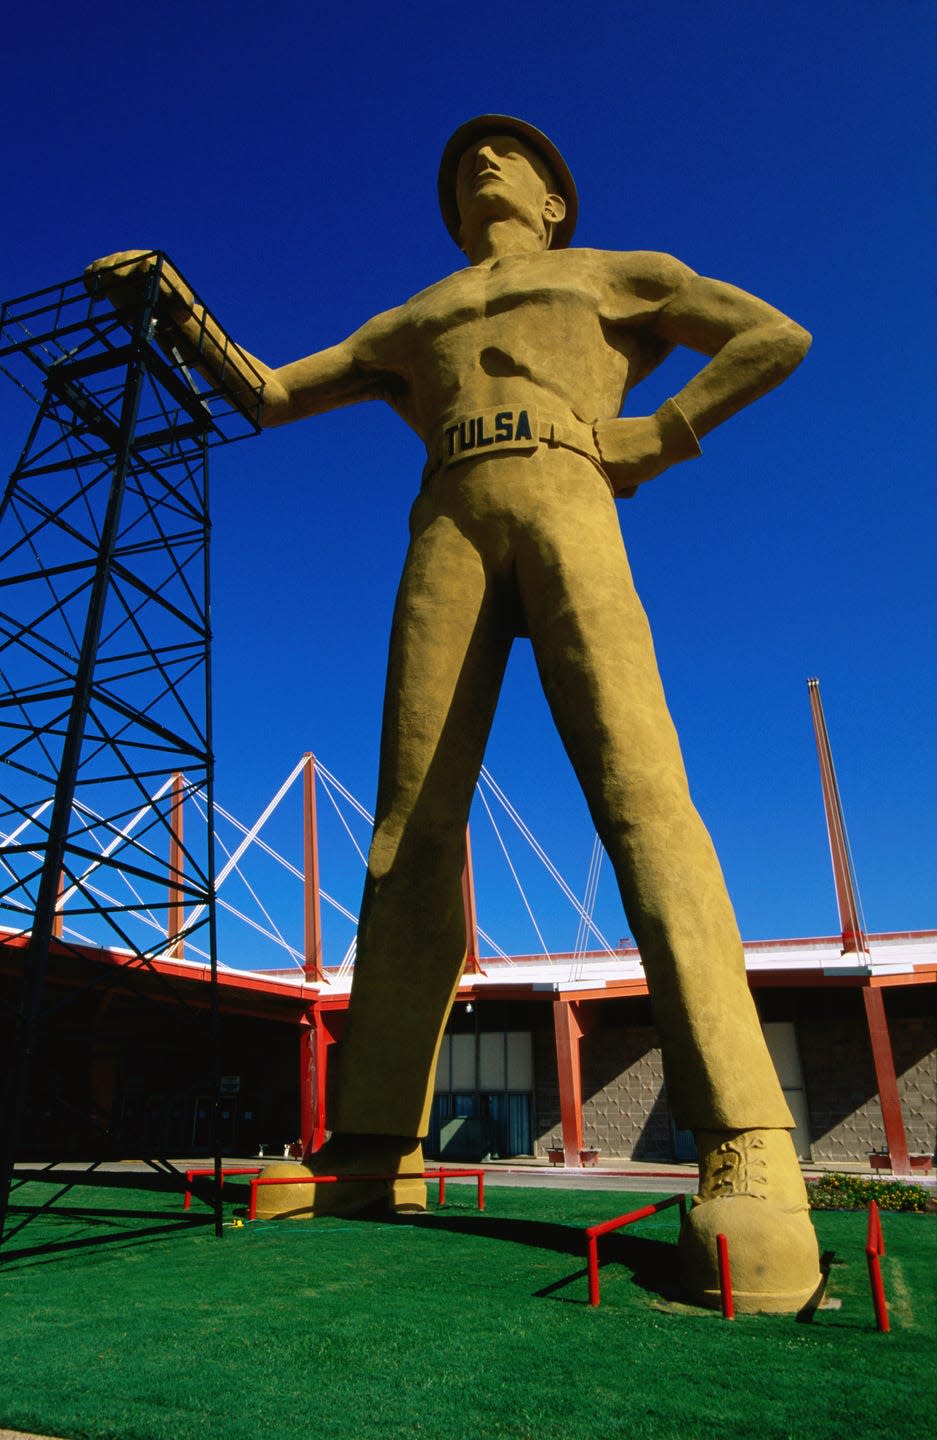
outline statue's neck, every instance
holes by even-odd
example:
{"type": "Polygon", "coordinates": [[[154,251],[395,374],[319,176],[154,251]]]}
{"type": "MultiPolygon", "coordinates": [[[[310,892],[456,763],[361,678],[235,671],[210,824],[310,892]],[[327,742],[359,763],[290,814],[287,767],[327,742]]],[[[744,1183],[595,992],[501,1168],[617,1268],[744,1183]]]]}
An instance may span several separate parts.
{"type": "Polygon", "coordinates": [[[509,255],[532,254],[541,253],[545,247],[544,238],[514,216],[490,221],[468,240],[464,248],[471,265],[489,264],[509,255]]]}

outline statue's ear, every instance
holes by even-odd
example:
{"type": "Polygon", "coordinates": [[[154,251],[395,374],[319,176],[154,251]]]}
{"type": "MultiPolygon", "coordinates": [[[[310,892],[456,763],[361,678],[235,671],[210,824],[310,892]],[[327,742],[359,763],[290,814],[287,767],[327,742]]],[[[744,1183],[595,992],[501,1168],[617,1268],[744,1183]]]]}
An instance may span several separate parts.
{"type": "Polygon", "coordinates": [[[543,217],[546,221],[554,225],[559,224],[565,218],[567,206],[562,197],[556,194],[548,194],[544,202],[543,217]]]}

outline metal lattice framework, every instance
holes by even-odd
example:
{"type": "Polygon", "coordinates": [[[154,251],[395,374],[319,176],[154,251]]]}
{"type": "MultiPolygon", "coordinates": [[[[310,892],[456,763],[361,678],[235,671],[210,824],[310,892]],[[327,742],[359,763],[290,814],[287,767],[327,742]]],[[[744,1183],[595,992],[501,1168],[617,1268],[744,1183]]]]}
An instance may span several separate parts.
{"type": "Polygon", "coordinates": [[[9,302],[0,309],[0,368],[36,401],[36,416],[0,508],[0,919],[6,944],[22,947],[25,971],[22,1001],[13,1018],[15,1042],[8,1073],[0,1183],[0,1233],[34,1050],[44,1019],[44,987],[50,952],[66,956],[84,943],[130,951],[123,979],[199,930],[211,956],[215,1026],[217,1032],[213,824],[200,844],[184,843],[174,822],[183,798],[171,777],[178,772],[213,805],[209,599],[208,448],[258,431],[262,380],[199,301],[184,338],[171,322],[184,284],[165,256],[155,252],[132,265],[135,282],[128,292],[126,263],[9,302]],[[152,943],[142,947],[132,915],[147,917],[152,943]]]}

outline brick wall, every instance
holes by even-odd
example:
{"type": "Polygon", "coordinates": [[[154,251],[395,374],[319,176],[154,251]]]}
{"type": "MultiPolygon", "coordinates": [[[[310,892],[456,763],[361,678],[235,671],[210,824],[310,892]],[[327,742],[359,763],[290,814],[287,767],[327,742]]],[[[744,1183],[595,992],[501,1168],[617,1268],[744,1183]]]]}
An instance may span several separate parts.
{"type": "MultiPolygon", "coordinates": [[[[583,1136],[585,1146],[598,1148],[604,1156],[668,1159],[673,1157],[673,1144],[663,1082],[662,1062],[655,1029],[651,1025],[625,1028],[602,1025],[583,1038],[581,1052],[583,1095],[583,1136]]],[[[537,1154],[562,1143],[557,1077],[552,1033],[542,1032],[535,1037],[537,1141],[537,1154]]]]}
{"type": "MultiPolygon", "coordinates": [[[[815,1160],[865,1160],[870,1152],[884,1148],[884,1137],[864,1009],[859,991],[781,993],[758,995],[763,1019],[791,1019],[796,1023],[810,1119],[811,1155],[815,1160]]],[[[598,1148],[603,1155],[667,1160],[674,1156],[659,1047],[649,1011],[630,1001],[635,1020],[647,1022],[627,1025],[615,1001],[604,1008],[603,1020],[581,1041],[584,1145],[598,1148]]],[[[937,1054],[934,1023],[927,1012],[932,990],[889,992],[886,1004],[909,1146],[912,1152],[933,1154],[937,1137],[937,1054]]],[[[535,1152],[562,1144],[553,1026],[535,1032],[535,1152]]]]}
{"type": "MultiPolygon", "coordinates": [[[[854,993],[841,996],[834,1011],[828,995],[798,1017],[797,1027],[810,1116],[812,1158],[819,1160],[865,1160],[871,1152],[886,1148],[868,1032],[861,995],[854,993]]],[[[937,1137],[937,1057],[932,1019],[907,1012],[920,1006],[916,996],[908,995],[889,998],[886,1004],[901,1101],[911,1152],[933,1154],[937,1137]]]]}

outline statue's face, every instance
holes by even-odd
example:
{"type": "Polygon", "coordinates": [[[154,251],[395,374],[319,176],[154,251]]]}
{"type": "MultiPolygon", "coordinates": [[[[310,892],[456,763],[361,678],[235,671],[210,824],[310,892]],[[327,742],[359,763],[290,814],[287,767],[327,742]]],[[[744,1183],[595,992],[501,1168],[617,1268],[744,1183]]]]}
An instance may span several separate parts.
{"type": "Polygon", "coordinates": [[[544,229],[544,222],[555,218],[550,212],[551,193],[549,172],[535,152],[517,138],[510,136],[487,136],[468,147],[460,159],[456,175],[456,197],[463,228],[468,221],[513,217],[524,220],[534,228],[544,229]]]}

